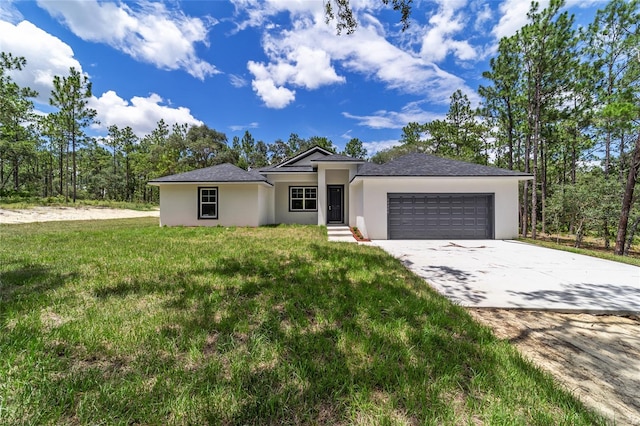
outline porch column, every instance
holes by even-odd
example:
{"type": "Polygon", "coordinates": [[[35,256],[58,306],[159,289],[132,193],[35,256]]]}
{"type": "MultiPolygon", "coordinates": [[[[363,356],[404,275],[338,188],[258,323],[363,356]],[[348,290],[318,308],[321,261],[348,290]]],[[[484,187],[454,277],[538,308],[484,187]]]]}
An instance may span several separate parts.
{"type": "Polygon", "coordinates": [[[327,225],[326,215],[327,209],[326,177],[326,173],[325,166],[319,163],[317,171],[318,189],[317,195],[318,221],[317,225],[327,225]]]}

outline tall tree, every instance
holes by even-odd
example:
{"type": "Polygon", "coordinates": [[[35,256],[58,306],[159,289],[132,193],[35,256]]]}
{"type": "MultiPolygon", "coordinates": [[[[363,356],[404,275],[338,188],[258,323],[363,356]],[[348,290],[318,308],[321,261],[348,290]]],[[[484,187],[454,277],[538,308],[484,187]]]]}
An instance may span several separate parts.
{"type": "Polygon", "coordinates": [[[498,55],[490,60],[490,71],[486,71],[481,75],[492,84],[485,86],[480,86],[478,91],[483,98],[482,112],[494,130],[493,135],[495,139],[494,150],[496,157],[496,165],[512,170],[516,168],[524,169],[524,164],[519,163],[521,134],[519,130],[522,126],[522,115],[518,104],[521,75],[521,63],[520,52],[515,38],[504,38],[499,41],[498,55]]]}
{"type": "Polygon", "coordinates": [[[304,150],[306,141],[298,136],[299,135],[295,133],[291,133],[288,139],[287,143],[290,155],[294,155],[304,150]]]}
{"type": "Polygon", "coordinates": [[[268,161],[268,147],[264,141],[260,140],[256,142],[250,160],[250,168],[258,168],[263,167],[269,164],[268,161]]]}
{"type": "MultiPolygon", "coordinates": [[[[619,113],[628,108],[639,91],[637,75],[633,76],[631,72],[637,59],[638,52],[640,17],[640,0],[611,0],[605,8],[597,11],[594,20],[582,34],[584,42],[584,53],[589,57],[594,75],[593,84],[595,98],[601,107],[596,111],[598,120],[596,124],[600,134],[604,135],[604,171],[608,175],[612,160],[613,141],[616,137],[623,138],[629,122],[637,117],[619,113]]],[[[624,151],[624,142],[621,141],[620,149],[624,151]]]]}
{"type": "Polygon", "coordinates": [[[94,109],[88,108],[87,103],[91,96],[91,85],[87,76],[82,74],[72,66],[67,77],[54,76],[54,88],[51,93],[50,104],[58,108],[58,112],[55,113],[59,118],[62,125],[66,141],[71,144],[73,201],[75,203],[77,196],[77,167],[76,152],[78,145],[83,142],[85,134],[83,129],[95,122],[95,118],[97,113],[94,109]]]}
{"type": "Polygon", "coordinates": [[[314,146],[318,146],[327,150],[331,152],[336,153],[336,149],[331,140],[326,137],[312,136],[306,141],[304,149],[308,149],[314,146]]]}
{"type": "Polygon", "coordinates": [[[357,138],[352,138],[347,143],[344,150],[342,154],[355,158],[360,159],[365,159],[367,156],[367,150],[364,146],[361,140],[357,138]]]}
{"type": "Polygon", "coordinates": [[[33,129],[29,127],[27,123],[35,119],[33,112],[33,103],[29,98],[37,96],[37,92],[29,88],[24,88],[15,83],[8,73],[13,70],[21,70],[27,64],[24,57],[14,57],[11,53],[0,52],[0,190],[2,190],[11,178],[13,185],[13,190],[17,192],[20,188],[20,169],[23,162],[33,160],[36,156],[36,140],[33,129]],[[10,173],[6,173],[4,164],[7,160],[11,169],[10,173]]]}
{"type": "Polygon", "coordinates": [[[227,136],[223,133],[214,130],[203,124],[204,125],[194,126],[190,127],[186,135],[186,146],[189,166],[195,168],[202,168],[207,167],[225,162],[228,158],[226,155],[228,150],[227,143],[227,136]]]}
{"type": "Polygon", "coordinates": [[[544,201],[546,197],[546,179],[544,158],[546,150],[543,127],[551,110],[560,106],[564,100],[563,95],[569,89],[571,71],[577,66],[576,46],[577,42],[573,28],[574,17],[565,12],[560,13],[564,0],[552,0],[547,8],[539,12],[539,5],[534,2],[528,14],[529,23],[519,30],[516,35],[521,51],[527,97],[527,136],[531,142],[533,185],[531,200],[531,235],[534,240],[537,236],[538,194],[538,184],[541,188],[542,214],[544,217],[544,201]]]}
{"type": "Polygon", "coordinates": [[[284,161],[292,155],[289,145],[280,139],[278,139],[273,143],[268,145],[268,158],[270,164],[277,164],[284,161]]]}
{"type": "Polygon", "coordinates": [[[239,167],[246,169],[251,168],[251,157],[255,148],[255,140],[249,131],[247,130],[244,134],[240,142],[241,150],[241,154],[239,162],[239,167]]]}
{"type": "Polygon", "coordinates": [[[466,94],[464,94],[458,89],[450,96],[450,106],[446,117],[448,137],[450,145],[453,150],[452,156],[456,158],[476,163],[487,163],[486,156],[483,156],[483,134],[485,129],[476,120],[476,112],[471,108],[471,104],[466,94]]]}
{"type": "Polygon", "coordinates": [[[622,206],[619,223],[618,227],[614,252],[619,255],[624,255],[625,242],[630,213],[633,203],[633,197],[636,184],[640,171],[640,132],[636,139],[636,143],[633,151],[633,155],[631,159],[631,166],[628,175],[622,202],[622,206]]]}

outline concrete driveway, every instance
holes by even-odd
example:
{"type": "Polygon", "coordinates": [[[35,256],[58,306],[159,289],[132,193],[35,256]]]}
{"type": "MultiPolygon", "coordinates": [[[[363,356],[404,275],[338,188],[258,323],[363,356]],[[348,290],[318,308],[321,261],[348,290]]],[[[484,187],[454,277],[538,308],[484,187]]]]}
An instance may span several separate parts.
{"type": "Polygon", "coordinates": [[[422,277],[438,291],[462,306],[471,307],[532,309],[565,312],[615,313],[640,313],[640,268],[615,262],[535,246],[515,241],[487,240],[456,241],[440,240],[375,240],[375,244],[403,262],[410,270],[422,277]]]}

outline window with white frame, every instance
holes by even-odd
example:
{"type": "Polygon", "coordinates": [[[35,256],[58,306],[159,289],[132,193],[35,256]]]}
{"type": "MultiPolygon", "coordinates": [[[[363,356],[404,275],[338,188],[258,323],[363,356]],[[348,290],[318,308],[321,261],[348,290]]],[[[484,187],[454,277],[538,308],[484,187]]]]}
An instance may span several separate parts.
{"type": "Polygon", "coordinates": [[[295,187],[291,186],[290,189],[290,211],[317,211],[317,187],[295,187]]]}
{"type": "Polygon", "coordinates": [[[198,219],[218,219],[218,187],[199,187],[199,202],[198,219]]]}

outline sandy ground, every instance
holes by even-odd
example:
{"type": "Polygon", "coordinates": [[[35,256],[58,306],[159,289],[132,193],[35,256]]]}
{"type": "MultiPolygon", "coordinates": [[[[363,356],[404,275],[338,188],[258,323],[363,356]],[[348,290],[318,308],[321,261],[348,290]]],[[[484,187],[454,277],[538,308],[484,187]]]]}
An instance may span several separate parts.
{"type": "Polygon", "coordinates": [[[603,315],[575,314],[563,314],[550,312],[489,309],[468,309],[474,318],[491,327],[498,338],[505,339],[514,344],[525,357],[550,373],[585,404],[609,418],[615,425],[640,425],[640,318],[603,315]]]}
{"type": "Polygon", "coordinates": [[[140,211],[120,209],[85,207],[73,208],[75,207],[36,207],[31,209],[0,209],[0,224],[11,224],[37,222],[77,220],[113,219],[122,218],[151,217],[159,217],[159,210],[147,211],[140,211]]]}

